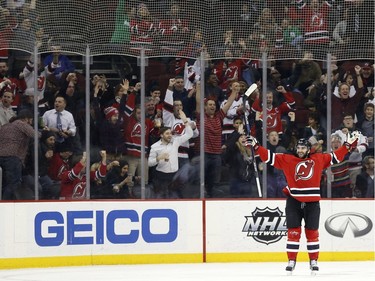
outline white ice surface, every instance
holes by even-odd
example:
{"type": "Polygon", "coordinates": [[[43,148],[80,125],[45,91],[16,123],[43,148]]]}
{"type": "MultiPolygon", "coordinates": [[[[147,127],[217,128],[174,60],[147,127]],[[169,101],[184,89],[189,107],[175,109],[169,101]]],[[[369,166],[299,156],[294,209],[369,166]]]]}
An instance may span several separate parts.
{"type": "Polygon", "coordinates": [[[141,281],[220,281],[242,281],[246,280],[263,281],[275,280],[279,281],[288,280],[297,280],[314,279],[318,280],[363,281],[375,280],[375,262],[319,262],[320,272],[315,276],[311,276],[307,262],[297,262],[296,268],[292,276],[287,276],[285,272],[286,261],[285,263],[209,263],[187,264],[168,264],[134,265],[96,266],[68,267],[0,270],[0,280],[27,281],[110,281],[118,280],[141,281]]]}

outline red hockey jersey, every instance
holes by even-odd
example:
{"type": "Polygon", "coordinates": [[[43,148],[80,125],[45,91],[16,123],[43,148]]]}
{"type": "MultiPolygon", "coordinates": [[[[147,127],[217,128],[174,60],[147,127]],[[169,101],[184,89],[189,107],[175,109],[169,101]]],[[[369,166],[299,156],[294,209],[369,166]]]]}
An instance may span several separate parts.
{"type": "MultiPolygon", "coordinates": [[[[277,107],[273,107],[269,109],[267,108],[266,122],[267,126],[267,133],[271,132],[272,131],[276,131],[280,134],[283,133],[283,128],[281,120],[282,115],[292,110],[292,106],[296,103],[295,102],[292,92],[288,92],[284,94],[284,95],[286,102],[284,102],[278,106],[277,107]]],[[[257,98],[254,102],[252,106],[253,113],[257,111],[262,112],[263,110],[261,103],[261,99],[257,98]]],[[[263,116],[260,117],[263,118],[263,116]]]]}
{"type": "Polygon", "coordinates": [[[69,160],[66,160],[62,159],[59,153],[54,153],[50,161],[50,165],[49,165],[47,174],[52,180],[59,181],[61,180],[61,176],[63,172],[71,170],[70,169],[69,160]]]}
{"type": "MultiPolygon", "coordinates": [[[[135,118],[134,113],[136,105],[135,106],[136,100],[136,94],[130,94],[126,103],[125,113],[124,118],[124,138],[126,146],[126,154],[131,155],[137,157],[141,157],[141,123],[135,118]]],[[[147,155],[149,148],[149,139],[150,135],[158,136],[158,131],[154,127],[153,121],[147,117],[145,120],[145,150],[147,155]]]]}
{"type": "Polygon", "coordinates": [[[303,7],[301,12],[304,16],[304,23],[303,23],[305,43],[310,44],[316,44],[325,43],[329,42],[329,30],[328,26],[329,16],[329,4],[326,2],[324,2],[318,11],[312,9],[307,5],[303,7]]]}
{"type": "MultiPolygon", "coordinates": [[[[79,173],[85,168],[79,161],[74,167],[74,168],[68,171],[64,171],[61,176],[61,182],[60,199],[71,200],[78,199],[78,200],[82,199],[86,199],[86,175],[79,173]]],[[[103,179],[105,177],[107,170],[107,166],[101,163],[98,169],[90,172],[90,179],[95,180],[103,179]]]]}
{"type": "Polygon", "coordinates": [[[303,159],[291,154],[286,154],[272,153],[261,145],[257,150],[257,154],[260,156],[261,160],[283,171],[288,185],[286,188],[288,193],[297,200],[301,202],[311,202],[320,200],[320,183],[323,170],[327,168],[332,164],[336,164],[342,161],[348,152],[346,146],[341,147],[332,153],[318,153],[312,154],[307,158],[303,159]]]}
{"type": "Polygon", "coordinates": [[[130,23],[131,31],[131,43],[135,43],[152,44],[153,38],[153,36],[152,36],[155,32],[156,27],[153,22],[147,20],[137,19],[132,19],[130,23]]]}

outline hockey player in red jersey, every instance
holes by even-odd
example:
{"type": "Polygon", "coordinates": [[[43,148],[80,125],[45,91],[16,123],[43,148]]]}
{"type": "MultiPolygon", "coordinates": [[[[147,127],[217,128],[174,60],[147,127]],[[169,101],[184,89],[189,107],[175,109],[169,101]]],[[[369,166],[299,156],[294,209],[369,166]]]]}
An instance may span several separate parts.
{"type": "Polygon", "coordinates": [[[347,153],[355,149],[358,142],[358,132],[353,132],[347,139],[343,146],[331,153],[316,153],[310,154],[311,145],[307,139],[300,139],[297,143],[295,149],[295,154],[272,153],[265,148],[259,145],[255,138],[249,137],[249,142],[254,148],[257,154],[263,162],[268,163],[278,169],[282,170],[286,178],[288,185],[282,190],[287,196],[286,206],[287,240],[287,254],[289,262],[286,268],[287,273],[291,274],[295,267],[298,252],[300,243],[302,219],[304,220],[305,234],[307,241],[307,249],[310,261],[310,268],[313,275],[319,270],[317,263],[319,252],[319,231],[318,233],[320,214],[320,183],[322,172],[331,165],[342,161],[347,153]]]}

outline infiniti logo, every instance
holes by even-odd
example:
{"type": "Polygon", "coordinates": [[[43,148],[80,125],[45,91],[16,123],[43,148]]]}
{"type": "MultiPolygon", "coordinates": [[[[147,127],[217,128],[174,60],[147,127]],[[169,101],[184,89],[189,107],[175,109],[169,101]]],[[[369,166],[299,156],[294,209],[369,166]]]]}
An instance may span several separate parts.
{"type": "Polygon", "coordinates": [[[345,212],[343,213],[335,214],[331,216],[326,220],[325,225],[327,232],[334,236],[338,237],[343,238],[345,233],[349,226],[353,233],[354,237],[358,237],[363,236],[367,234],[372,230],[373,224],[370,218],[362,214],[345,212]]]}

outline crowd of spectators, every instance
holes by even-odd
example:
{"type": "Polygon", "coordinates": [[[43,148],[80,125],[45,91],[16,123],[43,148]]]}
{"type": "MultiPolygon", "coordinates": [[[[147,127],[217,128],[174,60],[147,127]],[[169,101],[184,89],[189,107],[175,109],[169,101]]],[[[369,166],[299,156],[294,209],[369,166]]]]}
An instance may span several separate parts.
{"type": "MultiPolygon", "coordinates": [[[[341,1],[294,1],[293,5],[286,1],[271,5],[268,1],[240,1],[234,6],[242,11],[235,28],[223,23],[223,35],[221,45],[206,45],[206,33],[210,28],[203,29],[192,26],[182,11],[188,7],[176,2],[161,1],[171,12],[157,15],[164,20],[155,25],[156,11],[148,2],[131,2],[134,8],[126,11],[126,1],[118,0],[116,20],[129,23],[122,27],[115,26],[111,44],[128,43],[135,49],[146,45],[152,48],[156,37],[167,50],[176,50],[175,55],[160,60],[161,65],[173,63],[175,67],[155,81],[146,78],[146,97],[141,105],[141,85],[136,73],[119,77],[113,85],[102,72],[91,76],[90,85],[90,101],[85,101],[84,78],[58,44],[52,44],[48,54],[36,57],[4,48],[0,56],[0,165],[3,175],[3,199],[31,199],[34,188],[34,150],[31,131],[34,103],[38,104],[39,158],[38,178],[40,199],[86,199],[86,165],[90,165],[90,197],[100,199],[117,198],[126,199],[139,198],[141,181],[145,183],[149,198],[196,198],[200,196],[199,186],[200,134],[204,137],[205,197],[257,197],[254,163],[260,174],[267,170],[267,198],[284,197],[281,191],[286,183],[282,173],[270,166],[259,163],[246,143],[245,134],[251,134],[261,142],[265,129],[267,146],[272,152],[293,153],[298,138],[307,138],[312,145],[312,151],[327,151],[327,140],[332,141],[328,147],[335,149],[344,144],[347,134],[357,129],[361,132],[358,146],[345,161],[332,167],[332,172],[322,175],[322,195],[326,196],[328,176],[332,184],[332,197],[374,197],[374,62],[366,60],[336,60],[341,54],[334,54],[329,74],[326,65],[314,57],[332,46],[331,34],[337,23],[330,17],[341,1]],[[300,60],[278,60],[276,51],[286,45],[293,48],[300,53],[300,60]],[[254,57],[254,52],[268,52],[270,60],[268,66],[262,66],[259,60],[244,59],[254,57]],[[309,25],[308,16],[318,12],[324,25],[318,30],[309,25]],[[332,108],[327,108],[327,80],[331,78],[332,108]],[[204,50],[208,64],[203,67],[196,58],[204,50]],[[86,139],[90,135],[90,163],[86,163],[86,139]],[[244,95],[250,84],[257,84],[257,89],[248,97],[244,95]],[[262,104],[261,90],[266,83],[266,105],[262,104]],[[262,80],[262,67],[266,67],[267,81],[262,80]],[[89,121],[86,118],[86,102],[90,103],[89,121]],[[331,112],[331,124],[327,124],[327,111],[331,112]],[[90,132],[86,132],[86,122],[90,122],[90,132]],[[34,64],[38,65],[38,74],[34,73],[34,64]],[[14,144],[14,137],[23,139],[14,144]],[[142,118],[142,106],[147,114],[142,118]],[[146,142],[142,148],[142,133],[146,142]],[[250,25],[249,34],[243,31],[250,25]],[[299,14],[296,9],[305,9],[299,14]]],[[[36,31],[35,0],[23,9],[15,9],[19,27],[9,29],[27,28],[36,31]]],[[[367,2],[358,0],[349,5],[342,3],[347,22],[346,31],[350,30],[350,17],[355,9],[363,10],[367,2]]],[[[340,49],[353,50],[353,33],[351,38],[341,36],[340,49]]],[[[222,13],[224,22],[233,22],[239,13],[222,13]]],[[[0,8],[0,22],[11,16],[8,9],[0,8]]],[[[5,33],[1,32],[0,48],[4,47],[5,33]]],[[[213,1],[219,6],[226,7],[225,1],[213,1]]],[[[192,5],[193,1],[186,1],[185,5],[192,5]]]]}
{"type": "MultiPolygon", "coordinates": [[[[375,42],[363,38],[373,39],[374,21],[374,6],[371,0],[282,0],[278,1],[268,0],[239,0],[227,1],[223,0],[203,1],[188,0],[184,1],[172,0],[133,0],[83,1],[67,0],[63,2],[56,0],[24,0],[20,1],[4,0],[0,2],[0,47],[18,48],[21,41],[28,51],[32,51],[35,41],[40,49],[47,50],[50,39],[57,40],[61,37],[71,40],[79,38],[83,44],[120,45],[122,51],[137,53],[142,46],[155,55],[187,55],[191,57],[202,48],[207,50],[213,57],[222,57],[229,49],[237,58],[244,54],[257,58],[264,50],[275,56],[285,56],[285,48],[290,55],[300,55],[302,49],[311,49],[320,50],[320,55],[324,56],[328,50],[341,52],[346,55],[354,54],[359,48],[363,53],[373,49],[375,42]]],[[[22,50],[17,50],[17,56],[27,62],[27,57],[22,50]]],[[[0,56],[8,55],[5,48],[0,56]]]]}
{"type": "Polygon", "coordinates": [[[374,44],[373,40],[366,40],[362,38],[373,38],[374,20],[373,16],[374,8],[372,1],[360,0],[347,1],[341,0],[286,0],[274,1],[270,0],[200,1],[128,1],[120,0],[117,6],[115,28],[112,34],[111,43],[130,43],[131,47],[136,49],[143,45],[147,50],[162,53],[166,50],[169,54],[174,51],[176,55],[193,53],[204,47],[214,57],[223,57],[227,51],[231,51],[237,58],[246,53],[256,57],[260,53],[266,51],[274,56],[285,55],[284,49],[299,54],[302,49],[315,49],[321,51],[320,55],[325,55],[327,50],[336,50],[344,53],[355,52],[359,49],[364,51],[373,49],[374,44]],[[202,40],[196,41],[197,32],[202,35],[202,40]]]}

